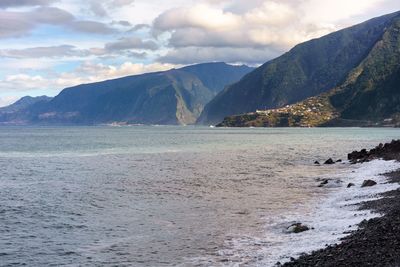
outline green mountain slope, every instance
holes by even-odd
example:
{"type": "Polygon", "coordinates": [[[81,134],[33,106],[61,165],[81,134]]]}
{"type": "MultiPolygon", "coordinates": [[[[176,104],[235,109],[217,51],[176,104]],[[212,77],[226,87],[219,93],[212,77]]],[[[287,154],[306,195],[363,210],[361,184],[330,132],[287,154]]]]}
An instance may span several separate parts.
{"type": "Polygon", "coordinates": [[[296,46],[287,53],[276,59],[266,63],[247,75],[237,83],[227,88],[216,96],[205,108],[198,121],[200,123],[216,123],[221,121],[224,117],[235,114],[241,114],[254,111],[258,109],[271,109],[278,108],[301,101],[309,97],[323,93],[341,84],[352,70],[362,62],[385,32],[399,14],[399,12],[373,19],[363,23],[296,46]]]}
{"type": "Polygon", "coordinates": [[[252,126],[400,126],[400,14],[399,14],[391,19],[391,24],[386,27],[380,39],[376,41],[372,48],[359,65],[354,68],[349,72],[345,81],[328,91],[315,97],[312,97],[298,103],[282,108],[236,116],[227,117],[219,126],[239,126],[243,127],[252,126]]]}
{"type": "Polygon", "coordinates": [[[22,111],[16,112],[4,119],[22,121],[35,124],[95,124],[117,122],[143,124],[191,124],[195,122],[206,104],[226,85],[237,81],[253,69],[246,66],[234,66],[223,63],[207,63],[166,71],[132,76],[90,84],[85,84],[65,89],[51,101],[30,106],[22,111]]]}
{"type": "Polygon", "coordinates": [[[384,34],[381,40],[379,40],[366,58],[351,74],[346,82],[337,89],[333,91],[330,100],[333,106],[341,112],[340,118],[345,119],[378,121],[392,116],[396,113],[400,113],[400,16],[398,16],[384,34]]]}

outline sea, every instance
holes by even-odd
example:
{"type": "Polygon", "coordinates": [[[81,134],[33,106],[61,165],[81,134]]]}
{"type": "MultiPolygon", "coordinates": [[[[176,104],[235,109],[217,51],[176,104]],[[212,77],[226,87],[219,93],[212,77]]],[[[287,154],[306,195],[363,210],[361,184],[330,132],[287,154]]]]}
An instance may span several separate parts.
{"type": "Polygon", "coordinates": [[[356,228],[360,221],[380,215],[366,211],[359,211],[356,204],[362,201],[377,198],[379,193],[397,188],[399,185],[387,184],[383,173],[400,168],[398,162],[378,160],[363,164],[351,165],[346,159],[349,152],[371,147],[400,137],[400,128],[218,128],[187,126],[129,126],[115,127],[105,126],[77,127],[0,127],[0,266],[254,266],[273,266],[305,253],[334,243],[356,228]],[[288,231],[288,227],[297,221],[310,227],[309,231],[295,234],[288,231]],[[379,184],[369,188],[360,188],[364,179],[374,179],[379,184]],[[329,158],[343,160],[333,165],[321,164],[329,158]],[[323,179],[330,179],[327,185],[318,187],[323,179]],[[355,187],[346,188],[351,181],[355,187]]]}

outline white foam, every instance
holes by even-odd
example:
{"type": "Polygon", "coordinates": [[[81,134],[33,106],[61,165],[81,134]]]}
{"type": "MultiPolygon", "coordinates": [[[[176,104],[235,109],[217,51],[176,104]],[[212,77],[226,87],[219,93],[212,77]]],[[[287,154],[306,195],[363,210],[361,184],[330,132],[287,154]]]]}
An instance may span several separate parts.
{"type": "Polygon", "coordinates": [[[333,244],[339,242],[339,240],[350,233],[343,233],[357,229],[357,225],[363,220],[379,216],[379,214],[368,211],[359,211],[356,205],[361,202],[379,198],[378,194],[399,188],[399,184],[387,183],[387,178],[381,174],[389,172],[400,168],[400,163],[393,161],[376,160],[354,167],[357,168],[354,172],[345,171],[338,174],[333,178],[343,180],[343,186],[338,188],[331,188],[327,198],[316,204],[311,213],[304,215],[295,213],[286,215],[283,221],[271,226],[267,226],[267,231],[275,228],[275,231],[271,231],[265,239],[273,244],[271,247],[264,247],[260,253],[265,255],[264,259],[258,262],[254,262],[253,266],[273,266],[278,260],[282,263],[288,261],[291,257],[295,257],[308,252],[325,247],[326,244],[333,244]],[[315,229],[298,234],[291,234],[283,235],[276,230],[281,224],[286,225],[293,221],[299,221],[315,229]],[[379,183],[375,186],[361,188],[361,183],[367,179],[371,179],[379,183]],[[356,185],[348,189],[346,185],[351,182],[356,185]]]}
{"type": "Polygon", "coordinates": [[[274,266],[278,261],[282,263],[289,261],[290,257],[297,257],[304,253],[323,248],[327,245],[331,245],[340,242],[340,239],[349,234],[349,231],[356,230],[359,223],[364,220],[379,216],[380,214],[358,209],[358,203],[379,198],[378,194],[399,188],[399,184],[387,183],[387,178],[381,174],[400,169],[400,163],[395,161],[374,160],[370,162],[343,169],[338,169],[338,173],[330,177],[321,178],[333,178],[329,183],[335,183],[339,178],[342,182],[340,186],[328,187],[324,188],[329,191],[326,197],[315,203],[309,209],[301,209],[283,214],[271,223],[267,223],[265,227],[265,235],[257,237],[251,236],[237,236],[225,242],[226,246],[218,252],[218,257],[230,260],[224,263],[208,257],[193,259],[192,263],[210,266],[274,266]],[[293,222],[300,222],[313,228],[312,230],[296,234],[285,231],[293,222]],[[378,183],[374,186],[361,188],[361,183],[367,179],[372,179],[378,183]],[[347,183],[355,183],[353,187],[347,189],[347,183]],[[304,215],[304,210],[310,211],[304,215]]]}

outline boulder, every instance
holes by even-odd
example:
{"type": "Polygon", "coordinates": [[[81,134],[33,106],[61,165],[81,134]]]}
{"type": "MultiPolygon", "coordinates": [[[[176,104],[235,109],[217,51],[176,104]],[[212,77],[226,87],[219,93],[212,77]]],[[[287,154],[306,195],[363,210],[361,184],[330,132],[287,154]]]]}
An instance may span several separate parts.
{"type": "Polygon", "coordinates": [[[287,228],[287,232],[294,233],[299,233],[310,230],[310,228],[308,226],[304,225],[301,223],[295,223],[293,224],[287,228]]]}
{"type": "Polygon", "coordinates": [[[349,188],[353,186],[355,186],[355,184],[353,183],[349,183],[347,186],[347,188],[349,188]]]}
{"type": "Polygon", "coordinates": [[[318,187],[323,187],[324,185],[328,184],[329,180],[328,179],[324,179],[319,185],[318,187]]]}
{"type": "Polygon", "coordinates": [[[375,181],[371,180],[366,180],[362,183],[361,187],[368,187],[373,186],[377,184],[375,181]]]}
{"type": "Polygon", "coordinates": [[[339,159],[335,162],[338,163],[342,162],[342,159],[339,159]]]}
{"type": "Polygon", "coordinates": [[[332,158],[330,158],[323,163],[325,164],[334,164],[335,163],[332,158]]]}
{"type": "Polygon", "coordinates": [[[315,161],[314,164],[316,165],[320,165],[319,161],[315,161]]]}

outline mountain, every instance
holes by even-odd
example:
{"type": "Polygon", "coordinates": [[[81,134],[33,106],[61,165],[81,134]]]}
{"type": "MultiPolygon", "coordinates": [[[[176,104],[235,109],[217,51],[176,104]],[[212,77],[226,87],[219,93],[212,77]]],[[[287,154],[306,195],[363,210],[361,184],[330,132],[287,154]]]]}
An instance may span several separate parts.
{"type": "Polygon", "coordinates": [[[237,116],[228,116],[219,126],[400,126],[400,11],[368,22],[366,23],[385,21],[383,31],[379,39],[375,41],[358,65],[348,72],[343,82],[339,80],[337,85],[326,92],[291,105],[276,109],[255,112],[237,116]]]}
{"type": "Polygon", "coordinates": [[[95,124],[116,122],[142,124],[191,124],[195,122],[206,104],[227,85],[237,81],[253,69],[246,66],[235,66],[222,63],[205,63],[167,71],[130,76],[122,78],[89,84],[84,84],[62,90],[52,101],[37,103],[2,119],[12,121],[24,121],[28,124],[95,124]]]}
{"type": "Polygon", "coordinates": [[[266,63],[247,75],[238,82],[226,88],[213,99],[204,109],[197,123],[212,124],[222,121],[224,117],[236,114],[242,114],[259,110],[280,108],[326,92],[338,86],[348,78],[350,72],[354,71],[370,54],[372,49],[381,41],[384,35],[398,18],[400,13],[395,13],[372,19],[368,21],[298,45],[280,57],[266,63]]]}
{"type": "Polygon", "coordinates": [[[5,113],[12,113],[26,108],[36,103],[41,102],[47,102],[51,100],[53,98],[46,96],[40,96],[36,97],[27,96],[23,97],[14,103],[8,106],[0,108],[0,113],[4,114],[5,113]]]}
{"type": "Polygon", "coordinates": [[[20,99],[14,103],[8,106],[0,108],[0,124],[4,123],[4,122],[8,123],[17,124],[23,123],[23,121],[19,120],[18,119],[15,115],[16,114],[21,114],[18,116],[22,117],[26,116],[25,111],[34,105],[38,104],[40,105],[45,104],[50,101],[51,101],[51,97],[44,96],[40,96],[36,97],[25,96],[20,99]]]}

